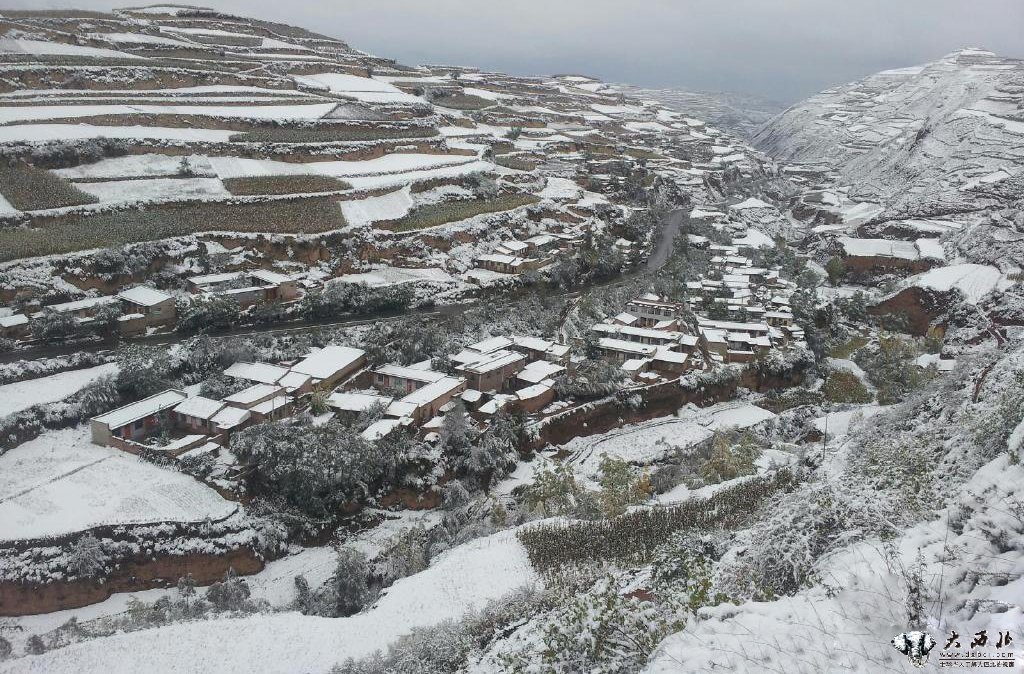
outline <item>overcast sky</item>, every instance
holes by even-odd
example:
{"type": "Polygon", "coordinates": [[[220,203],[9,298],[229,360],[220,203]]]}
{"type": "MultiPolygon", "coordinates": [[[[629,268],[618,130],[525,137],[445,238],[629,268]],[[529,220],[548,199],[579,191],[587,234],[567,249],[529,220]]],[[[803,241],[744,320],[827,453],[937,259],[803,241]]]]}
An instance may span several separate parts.
{"type": "MultiPolygon", "coordinates": [[[[586,73],[606,80],[649,86],[670,86],[751,93],[789,103],[826,88],[881,70],[933,60],[961,46],[982,46],[1008,56],[1024,57],[1024,0],[503,0],[359,0],[173,0],[297,25],[343,39],[362,50],[408,63],[453,63],[522,74],[586,73]]],[[[71,6],[108,9],[126,4],[104,0],[0,0],[0,6],[27,8],[71,6]]]]}

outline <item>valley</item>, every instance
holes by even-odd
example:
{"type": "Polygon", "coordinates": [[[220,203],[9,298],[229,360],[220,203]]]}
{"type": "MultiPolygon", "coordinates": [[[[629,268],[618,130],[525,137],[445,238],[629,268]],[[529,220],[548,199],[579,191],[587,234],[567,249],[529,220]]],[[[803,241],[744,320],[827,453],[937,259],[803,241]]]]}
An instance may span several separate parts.
{"type": "Polygon", "coordinates": [[[614,85],[582,73],[524,77],[459,65],[407,65],[313,31],[205,8],[159,5],[110,11],[0,11],[0,672],[245,672],[339,674],[502,672],[916,671],[890,640],[902,631],[1020,633],[1024,357],[1024,62],[972,47],[826,90],[788,108],[755,97],[614,85]]]}

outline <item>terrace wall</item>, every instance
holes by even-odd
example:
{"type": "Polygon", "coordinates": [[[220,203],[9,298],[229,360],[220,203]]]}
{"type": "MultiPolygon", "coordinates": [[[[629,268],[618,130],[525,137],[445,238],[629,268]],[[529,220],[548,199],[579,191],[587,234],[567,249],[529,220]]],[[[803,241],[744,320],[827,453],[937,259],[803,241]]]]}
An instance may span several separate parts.
{"type": "Polygon", "coordinates": [[[691,403],[702,407],[734,399],[740,386],[755,391],[762,391],[799,385],[804,377],[802,372],[792,371],[774,375],[764,375],[755,368],[747,368],[735,379],[724,378],[721,382],[692,388],[682,384],[680,380],[674,380],[636,389],[630,389],[614,396],[580,406],[548,418],[538,425],[534,448],[539,448],[548,444],[561,445],[575,438],[603,433],[623,426],[673,414],[680,408],[691,403]],[[629,401],[635,396],[640,396],[640,406],[629,401]]]}
{"type": "Polygon", "coordinates": [[[40,584],[11,581],[0,582],[0,616],[15,617],[78,608],[106,600],[114,593],[173,587],[180,578],[190,573],[199,585],[206,585],[221,579],[230,568],[242,576],[257,573],[263,569],[264,563],[252,550],[241,548],[222,554],[194,554],[183,556],[166,556],[154,559],[137,559],[124,563],[103,581],[92,579],[40,584]]]}

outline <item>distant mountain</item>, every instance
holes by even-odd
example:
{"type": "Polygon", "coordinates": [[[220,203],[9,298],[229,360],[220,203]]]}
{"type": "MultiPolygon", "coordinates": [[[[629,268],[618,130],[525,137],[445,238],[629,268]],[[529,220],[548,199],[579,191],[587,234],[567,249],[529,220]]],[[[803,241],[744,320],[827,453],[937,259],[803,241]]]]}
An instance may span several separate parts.
{"type": "Polygon", "coordinates": [[[811,187],[794,211],[800,219],[820,225],[817,230],[856,227],[859,235],[907,238],[947,234],[958,255],[1013,271],[1024,257],[1024,237],[1020,233],[1024,186],[1024,61],[1001,57],[982,49],[962,49],[925,65],[885,71],[845,85],[828,89],[790,108],[755,135],[753,144],[786,166],[783,171],[811,187]]]}
{"type": "Polygon", "coordinates": [[[866,198],[885,199],[910,196],[919,200],[948,194],[951,185],[969,192],[993,186],[1018,174],[1024,166],[1024,61],[1004,58],[980,49],[962,49],[925,65],[881,72],[858,81],[824,91],[792,107],[761,130],[753,139],[756,146],[781,161],[799,163],[823,163],[839,172],[840,179],[853,183],[855,192],[866,198]]]}
{"type": "Polygon", "coordinates": [[[729,92],[714,92],[696,91],[674,88],[656,88],[622,87],[634,97],[654,100],[672,110],[694,116],[716,126],[733,132],[747,139],[755,135],[759,129],[785,109],[785,104],[753,95],[729,92]]]}

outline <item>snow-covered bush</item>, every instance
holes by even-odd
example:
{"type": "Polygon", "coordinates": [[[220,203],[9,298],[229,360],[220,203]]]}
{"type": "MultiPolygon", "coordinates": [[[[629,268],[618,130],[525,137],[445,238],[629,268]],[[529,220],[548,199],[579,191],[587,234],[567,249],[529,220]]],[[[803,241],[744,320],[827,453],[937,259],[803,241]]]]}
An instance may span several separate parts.
{"type": "Polygon", "coordinates": [[[344,617],[357,613],[373,600],[374,595],[368,585],[369,569],[365,555],[357,551],[346,548],[339,550],[335,573],[315,592],[311,591],[305,578],[301,575],[295,578],[297,594],[295,605],[303,614],[330,617],[344,617]]]}
{"type": "Polygon", "coordinates": [[[988,405],[981,415],[976,419],[974,429],[976,439],[979,445],[990,447],[994,450],[987,455],[992,456],[1006,447],[1006,443],[1011,434],[1024,420],[1024,369],[1014,372],[1007,386],[988,405]]]}
{"type": "Polygon", "coordinates": [[[524,588],[500,600],[488,603],[484,608],[465,617],[461,622],[445,621],[439,624],[419,629],[401,638],[388,648],[388,652],[357,660],[350,659],[334,667],[331,674],[454,674],[466,671],[467,665],[491,644],[497,641],[512,628],[521,623],[524,617],[551,608],[555,598],[549,594],[529,588],[524,588]]]}
{"type": "Polygon", "coordinates": [[[854,403],[861,404],[868,403],[873,400],[873,396],[854,373],[844,369],[831,369],[827,374],[825,381],[821,388],[821,392],[828,401],[839,403],[854,403]]]}
{"type": "Polygon", "coordinates": [[[75,578],[90,578],[100,575],[108,563],[108,559],[104,552],[100,543],[92,534],[87,534],[74,542],[71,547],[69,561],[69,571],[75,578]]]}
{"type": "Polygon", "coordinates": [[[854,358],[857,363],[866,373],[869,381],[878,388],[878,403],[883,404],[891,404],[903,400],[909,393],[922,387],[931,376],[928,372],[918,367],[914,361],[917,355],[917,350],[912,342],[897,336],[881,337],[876,349],[862,349],[857,352],[854,358]]]}
{"type": "Polygon", "coordinates": [[[790,595],[815,582],[815,564],[823,555],[854,540],[875,535],[892,534],[894,529],[885,500],[868,488],[856,490],[832,482],[808,483],[793,492],[784,495],[765,512],[753,526],[742,534],[742,543],[725,556],[716,572],[715,583],[717,590],[731,597],[759,600],[768,600],[780,596],[790,595]]]}
{"type": "Polygon", "coordinates": [[[668,635],[682,629],[685,624],[687,597],[676,595],[653,601],[633,594],[623,594],[614,577],[609,575],[599,581],[592,590],[565,597],[564,606],[551,612],[539,620],[540,644],[527,642],[522,651],[502,654],[500,661],[506,671],[522,674],[572,674],[579,673],[603,674],[640,672],[658,643],[668,635]]]}

